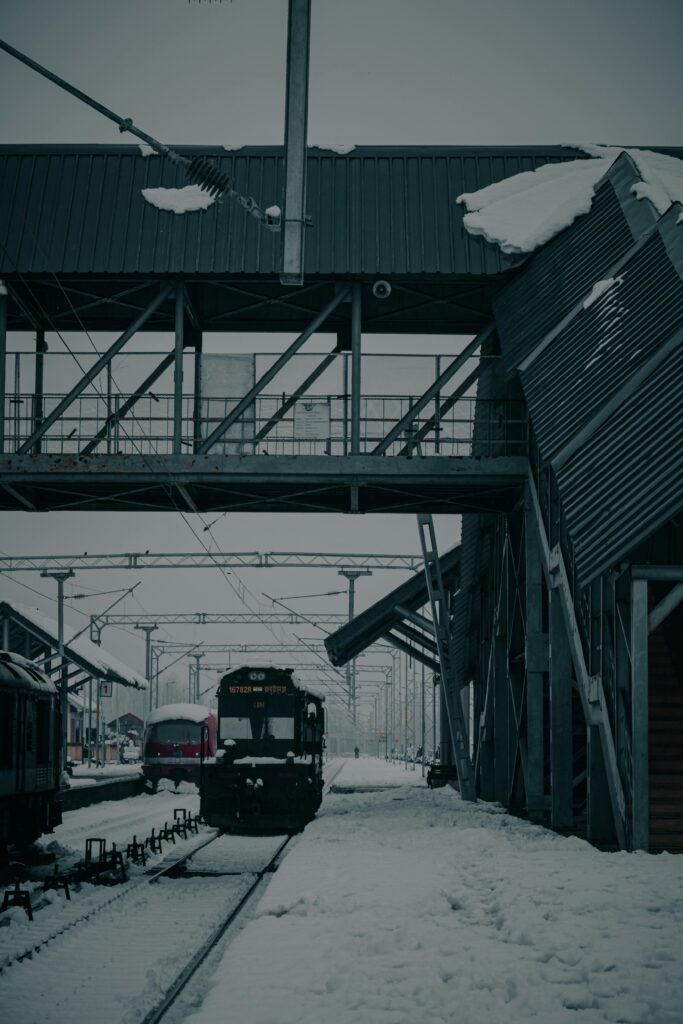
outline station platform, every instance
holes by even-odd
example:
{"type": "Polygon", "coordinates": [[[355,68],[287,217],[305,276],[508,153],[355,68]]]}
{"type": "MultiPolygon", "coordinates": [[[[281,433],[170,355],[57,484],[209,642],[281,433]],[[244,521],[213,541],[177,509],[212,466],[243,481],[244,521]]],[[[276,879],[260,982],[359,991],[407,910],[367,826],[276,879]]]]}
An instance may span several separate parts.
{"type": "MultiPolygon", "coordinates": [[[[470,1024],[576,1023],[578,1010],[582,1021],[669,1024],[679,1020],[683,981],[679,934],[683,921],[683,857],[600,851],[577,837],[564,837],[507,814],[498,804],[465,804],[450,786],[429,790],[420,769],[363,757],[345,760],[318,815],[291,847],[245,927],[227,946],[200,1008],[185,1019],[190,1024],[214,1024],[230,1006],[232,1015],[253,1024],[414,1024],[418,1021],[470,1024]]],[[[329,761],[329,779],[339,762],[329,761]]]]}

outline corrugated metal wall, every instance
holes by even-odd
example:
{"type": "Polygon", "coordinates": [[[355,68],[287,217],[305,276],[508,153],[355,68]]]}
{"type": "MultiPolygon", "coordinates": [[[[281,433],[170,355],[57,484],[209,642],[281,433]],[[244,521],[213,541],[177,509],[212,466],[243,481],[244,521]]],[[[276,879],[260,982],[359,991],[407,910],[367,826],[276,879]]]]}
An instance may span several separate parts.
{"type": "Polygon", "coordinates": [[[578,451],[558,473],[563,509],[574,545],[575,563],[579,584],[583,586],[617,562],[683,508],[683,348],[679,345],[678,350],[672,353],[630,398],[593,436],[590,443],[578,451]]]}
{"type": "MultiPolygon", "coordinates": [[[[632,246],[634,238],[611,179],[629,175],[632,184],[640,180],[635,174],[630,160],[623,154],[596,193],[590,212],[576,221],[539,250],[530,261],[523,274],[515,278],[494,300],[494,311],[502,344],[503,360],[510,374],[528,356],[545,335],[559,323],[577,301],[590,291],[592,284],[602,276],[612,264],[632,246]]],[[[657,217],[651,216],[652,225],[657,217]]]]}
{"type": "Polygon", "coordinates": [[[672,265],[659,232],[655,232],[618,275],[623,278],[587,308],[580,310],[567,326],[521,375],[533,427],[544,459],[550,460],[581,428],[625,381],[668,339],[683,320],[683,283],[672,265]]]}
{"type": "MultiPolygon", "coordinates": [[[[280,237],[264,229],[239,206],[224,198],[205,211],[179,215],[158,209],[143,199],[143,187],[183,187],[188,183],[181,168],[157,156],[143,157],[137,146],[98,147],[0,146],[0,273],[203,274],[278,274],[280,237]]],[[[419,147],[359,147],[346,154],[311,148],[308,160],[307,210],[314,224],[306,230],[306,273],[325,275],[491,275],[514,266],[520,261],[463,231],[464,208],[454,202],[461,192],[476,190],[510,175],[551,162],[573,159],[583,155],[565,147],[494,148],[419,147]]],[[[254,196],[261,205],[282,204],[283,148],[248,148],[229,153],[222,148],[179,148],[185,154],[200,152],[216,161],[222,170],[234,176],[237,191],[254,196]]]]}

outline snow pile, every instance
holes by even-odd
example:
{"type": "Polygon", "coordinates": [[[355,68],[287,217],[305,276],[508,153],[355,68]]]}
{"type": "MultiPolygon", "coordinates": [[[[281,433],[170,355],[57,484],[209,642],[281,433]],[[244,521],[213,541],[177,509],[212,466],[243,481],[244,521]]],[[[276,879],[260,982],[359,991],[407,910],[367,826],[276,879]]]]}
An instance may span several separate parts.
{"type": "Polygon", "coordinates": [[[151,145],[141,142],[138,145],[142,156],[146,157],[158,155],[151,145]]]}
{"type": "MultiPolygon", "coordinates": [[[[617,147],[582,147],[593,158],[544,165],[531,172],[522,172],[472,193],[462,193],[456,200],[468,210],[462,223],[470,234],[483,236],[489,242],[498,244],[503,252],[519,254],[531,252],[548,241],[581,215],[589,212],[596,186],[622,151],[617,147]]],[[[643,180],[632,187],[632,191],[638,199],[649,198],[661,215],[673,202],[683,202],[683,160],[645,150],[627,149],[643,180]]]]}
{"type": "Polygon", "coordinates": [[[140,191],[147,202],[161,210],[168,211],[179,214],[204,210],[214,203],[216,197],[203,190],[199,185],[193,184],[179,189],[173,188],[145,188],[140,191]]]}
{"type": "Polygon", "coordinates": [[[683,919],[683,858],[600,852],[579,839],[562,837],[505,814],[497,804],[466,805],[450,787],[429,792],[419,773],[365,759],[347,762],[338,779],[347,791],[325,796],[321,811],[283,861],[256,910],[256,916],[231,943],[199,1010],[185,1020],[190,1024],[216,1024],[229,1005],[235,1018],[254,1024],[414,1024],[419,1021],[527,1024],[531,1021],[576,1024],[578,1010],[586,1021],[661,1024],[679,1021],[683,982],[679,935],[683,919]],[[367,791],[380,780],[392,788],[367,791]]]}

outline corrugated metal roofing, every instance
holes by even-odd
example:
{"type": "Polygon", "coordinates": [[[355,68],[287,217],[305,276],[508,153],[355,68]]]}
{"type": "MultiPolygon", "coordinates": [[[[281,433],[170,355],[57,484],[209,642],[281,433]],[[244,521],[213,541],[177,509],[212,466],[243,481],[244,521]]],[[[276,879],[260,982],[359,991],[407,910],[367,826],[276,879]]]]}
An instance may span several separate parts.
{"type": "MultiPolygon", "coordinates": [[[[656,230],[624,266],[614,284],[587,308],[581,308],[566,327],[520,376],[537,440],[544,458],[549,461],[581,428],[622,384],[637,371],[683,322],[683,282],[673,265],[660,232],[656,230]]],[[[674,210],[667,220],[675,220],[678,214],[674,210]]]]}
{"type": "Polygon", "coordinates": [[[528,263],[524,271],[502,290],[494,300],[493,307],[501,341],[503,361],[509,372],[513,371],[544,337],[572,308],[577,301],[588,293],[591,287],[633,244],[643,219],[651,228],[657,218],[649,202],[641,202],[636,211],[632,211],[632,204],[639,202],[630,195],[630,186],[641,180],[630,157],[624,152],[617,160],[596,192],[590,212],[576,221],[539,250],[528,263]]]}
{"type": "Polygon", "coordinates": [[[575,564],[580,585],[584,586],[622,558],[683,508],[683,345],[678,347],[625,403],[557,473],[564,512],[574,548],[575,564]]]}
{"type": "MultiPolygon", "coordinates": [[[[8,277],[14,274],[232,274],[277,275],[281,240],[227,198],[217,202],[206,211],[178,215],[155,208],[142,197],[143,187],[182,187],[187,184],[182,168],[156,156],[144,157],[137,146],[1,146],[0,151],[0,273],[8,277]]],[[[308,158],[307,211],[314,223],[306,231],[306,274],[395,276],[496,275],[520,262],[463,229],[464,208],[454,202],[460,193],[475,191],[495,181],[548,163],[574,159],[586,155],[566,147],[359,147],[345,154],[311,148],[308,158]]],[[[234,151],[213,147],[178,147],[181,153],[209,155],[223,171],[235,177],[237,191],[253,195],[261,205],[282,204],[283,147],[252,147],[234,151]]]]}

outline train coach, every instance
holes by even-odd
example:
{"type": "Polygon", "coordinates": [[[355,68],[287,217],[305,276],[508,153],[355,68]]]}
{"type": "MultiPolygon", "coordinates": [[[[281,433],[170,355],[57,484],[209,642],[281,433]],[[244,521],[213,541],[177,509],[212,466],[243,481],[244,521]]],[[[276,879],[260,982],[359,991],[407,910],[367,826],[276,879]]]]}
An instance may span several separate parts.
{"type": "Polygon", "coordinates": [[[312,819],[321,804],[323,780],[324,697],[298,686],[291,668],[265,667],[242,667],[226,674],[220,681],[218,695],[219,735],[217,757],[203,764],[200,784],[201,812],[207,824],[235,833],[264,832],[296,832],[312,819]]]}
{"type": "Polygon", "coordinates": [[[216,733],[216,718],[208,708],[200,704],[176,703],[162,706],[151,712],[147,719],[143,751],[143,772],[149,788],[156,790],[160,779],[170,779],[176,786],[183,781],[200,784],[200,764],[203,759],[212,757],[215,751],[216,733]]]}
{"type": "Polygon", "coordinates": [[[61,774],[61,720],[59,712],[59,695],[56,687],[42,670],[31,661],[12,652],[0,651],[0,851],[5,851],[10,847],[27,845],[46,832],[51,832],[61,821],[61,804],[59,798],[61,774]]]}

